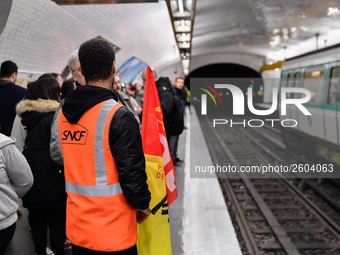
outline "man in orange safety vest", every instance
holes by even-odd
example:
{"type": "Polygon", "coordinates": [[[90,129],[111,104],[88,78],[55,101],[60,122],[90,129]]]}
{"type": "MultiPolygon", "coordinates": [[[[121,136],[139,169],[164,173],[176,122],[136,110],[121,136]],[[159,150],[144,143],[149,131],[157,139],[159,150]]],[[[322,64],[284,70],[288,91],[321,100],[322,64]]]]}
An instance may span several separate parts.
{"type": "Polygon", "coordinates": [[[79,53],[80,69],[85,78],[87,85],[78,88],[68,94],[52,128],[57,141],[57,148],[53,148],[58,151],[63,159],[65,171],[66,189],[68,195],[67,204],[66,230],[67,236],[72,243],[72,249],[73,255],[100,254],[137,254],[136,246],[137,238],[137,222],[142,223],[150,214],[149,202],[150,198],[150,193],[146,182],[145,163],[138,123],[131,112],[125,107],[117,103],[116,95],[111,91],[113,86],[115,69],[115,54],[113,46],[110,42],[100,38],[95,38],[85,42],[80,46],[79,53]]]}

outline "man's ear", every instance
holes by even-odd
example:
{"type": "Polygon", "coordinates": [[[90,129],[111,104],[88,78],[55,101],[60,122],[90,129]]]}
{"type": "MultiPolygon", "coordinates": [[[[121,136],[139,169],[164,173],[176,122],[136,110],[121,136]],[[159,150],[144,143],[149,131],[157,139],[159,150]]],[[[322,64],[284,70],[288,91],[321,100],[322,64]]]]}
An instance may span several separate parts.
{"type": "Polygon", "coordinates": [[[81,64],[79,68],[81,73],[84,77],[83,71],[81,66],[81,64]]]}
{"type": "Polygon", "coordinates": [[[12,76],[10,77],[13,82],[15,82],[17,74],[18,73],[14,72],[10,75],[12,76]]]}
{"type": "Polygon", "coordinates": [[[115,61],[113,61],[112,70],[113,74],[114,73],[116,72],[115,65],[115,61]]]}
{"type": "Polygon", "coordinates": [[[76,80],[75,75],[73,71],[71,71],[71,75],[74,80],[76,80]]]}

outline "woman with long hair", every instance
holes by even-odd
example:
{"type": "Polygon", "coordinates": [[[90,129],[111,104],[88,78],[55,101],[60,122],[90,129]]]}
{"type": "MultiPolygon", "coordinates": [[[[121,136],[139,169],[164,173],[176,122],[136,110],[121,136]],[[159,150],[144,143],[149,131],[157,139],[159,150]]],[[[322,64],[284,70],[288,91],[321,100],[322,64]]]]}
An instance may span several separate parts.
{"type": "Polygon", "coordinates": [[[51,159],[49,151],[49,146],[52,122],[54,114],[59,105],[60,97],[60,86],[56,79],[39,79],[29,84],[25,100],[21,101],[17,106],[17,113],[21,118],[21,122],[27,132],[23,149],[23,153],[27,160],[31,168],[35,181],[31,189],[23,198],[23,206],[28,208],[29,212],[29,221],[31,228],[36,251],[38,255],[45,255],[47,247],[47,227],[50,231],[50,244],[55,255],[64,254],[66,197],[64,176],[62,167],[57,164],[51,159]]]}

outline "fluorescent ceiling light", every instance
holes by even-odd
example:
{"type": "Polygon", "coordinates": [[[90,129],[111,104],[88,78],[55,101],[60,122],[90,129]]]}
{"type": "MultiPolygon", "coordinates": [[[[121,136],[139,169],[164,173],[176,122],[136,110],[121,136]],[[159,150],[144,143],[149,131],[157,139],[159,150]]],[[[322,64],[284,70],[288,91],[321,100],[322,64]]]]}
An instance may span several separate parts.
{"type": "Polygon", "coordinates": [[[183,13],[184,12],[183,1],[184,0],[178,0],[178,8],[180,13],[183,13]]]}
{"type": "Polygon", "coordinates": [[[338,14],[339,12],[338,8],[334,7],[330,7],[329,6],[327,15],[329,16],[338,14]]]}

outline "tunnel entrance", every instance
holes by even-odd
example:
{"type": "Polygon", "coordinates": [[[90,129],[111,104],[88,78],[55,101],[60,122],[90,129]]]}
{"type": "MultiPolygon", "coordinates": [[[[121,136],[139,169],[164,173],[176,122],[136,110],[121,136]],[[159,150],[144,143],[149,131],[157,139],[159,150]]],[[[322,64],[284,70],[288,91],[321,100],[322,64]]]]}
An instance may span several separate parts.
{"type": "Polygon", "coordinates": [[[220,78],[218,77],[235,78],[259,78],[262,76],[258,72],[248,67],[242,65],[229,63],[222,63],[218,64],[213,64],[204,66],[196,69],[190,73],[188,77],[191,78],[200,78],[198,77],[204,78],[213,77],[220,78]]]}
{"type": "MultiPolygon", "coordinates": [[[[247,106],[247,89],[252,86],[253,92],[252,98],[254,104],[263,103],[263,81],[260,74],[256,71],[246,66],[241,65],[237,64],[225,63],[223,64],[213,64],[204,66],[196,69],[191,72],[186,78],[185,82],[192,91],[197,91],[196,89],[197,85],[201,91],[202,84],[205,82],[200,82],[199,78],[227,78],[226,82],[231,80],[238,81],[233,83],[229,82],[231,84],[233,84],[239,88],[240,88],[243,93],[244,97],[244,104],[245,114],[249,115],[250,113],[247,106]],[[191,81],[196,81],[191,84],[190,83],[190,79],[192,79],[191,81]]],[[[230,114],[232,113],[233,106],[233,97],[228,89],[218,91],[220,97],[223,102],[223,112],[230,114]]],[[[200,98],[195,96],[196,102],[191,101],[196,106],[200,105],[200,98]]],[[[210,104],[215,104],[214,99],[210,100],[210,98],[207,103],[210,104]]],[[[210,84],[211,88],[215,85],[210,84]]],[[[213,108],[208,108],[209,109],[215,109],[213,108]]]]}

